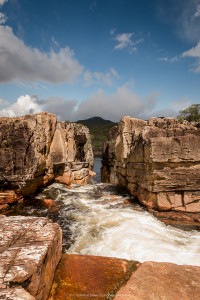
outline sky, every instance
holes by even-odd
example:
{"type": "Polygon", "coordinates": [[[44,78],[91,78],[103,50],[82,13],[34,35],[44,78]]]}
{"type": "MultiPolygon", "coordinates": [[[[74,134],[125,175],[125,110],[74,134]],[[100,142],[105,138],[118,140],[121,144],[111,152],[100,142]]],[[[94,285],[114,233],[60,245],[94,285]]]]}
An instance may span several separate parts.
{"type": "Polygon", "coordinates": [[[199,103],[200,89],[200,0],[55,0],[33,0],[0,0],[0,116],[17,116],[44,111],[55,113],[59,120],[65,120],[74,121],[91,117],[98,116],[118,122],[125,115],[138,118],[147,119],[158,116],[177,116],[179,111],[193,104],[199,103]]]}

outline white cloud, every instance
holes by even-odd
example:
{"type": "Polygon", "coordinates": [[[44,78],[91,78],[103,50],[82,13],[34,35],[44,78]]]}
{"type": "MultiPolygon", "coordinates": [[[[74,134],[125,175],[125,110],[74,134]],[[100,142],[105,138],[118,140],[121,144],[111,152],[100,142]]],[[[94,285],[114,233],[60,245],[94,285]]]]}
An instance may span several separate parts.
{"type": "Polygon", "coordinates": [[[33,97],[28,96],[30,95],[26,95],[24,96],[20,96],[15,103],[1,110],[0,111],[0,116],[3,117],[8,117],[23,116],[21,115],[36,113],[41,112],[41,108],[39,104],[37,102],[37,98],[33,97]]]}
{"type": "Polygon", "coordinates": [[[173,63],[178,62],[180,58],[177,56],[173,57],[163,57],[156,59],[159,61],[163,61],[169,63],[173,63]]]}
{"type": "Polygon", "coordinates": [[[196,58],[200,57],[200,42],[198,42],[198,44],[194,47],[193,47],[190,49],[186,51],[181,55],[184,57],[198,57],[196,58]]]}
{"type": "Polygon", "coordinates": [[[125,48],[129,46],[132,46],[132,41],[131,39],[133,35],[133,33],[121,33],[123,34],[118,34],[115,38],[115,40],[119,43],[113,48],[118,49],[120,50],[125,48]]]}
{"type": "Polygon", "coordinates": [[[20,116],[25,114],[34,113],[45,111],[56,114],[59,120],[67,120],[74,121],[87,118],[94,116],[98,116],[115,121],[119,121],[122,116],[128,115],[140,118],[145,118],[150,112],[154,110],[156,102],[157,94],[151,94],[144,98],[139,96],[131,90],[131,85],[128,83],[118,88],[113,94],[107,94],[101,89],[96,92],[83,102],[80,102],[75,99],[66,99],[59,97],[53,97],[43,100],[39,100],[37,96],[30,96],[28,95],[19,97],[16,102],[3,108],[0,112],[0,116],[20,116]]]}
{"type": "Polygon", "coordinates": [[[114,81],[115,80],[119,78],[119,76],[117,72],[114,68],[110,68],[107,72],[104,73],[100,72],[94,72],[86,71],[84,74],[83,78],[84,84],[85,86],[89,86],[93,84],[103,85],[112,86],[114,81]]]}
{"type": "Polygon", "coordinates": [[[74,99],[70,99],[66,100],[64,98],[60,97],[51,97],[43,101],[41,101],[41,105],[42,105],[44,111],[48,111],[49,112],[57,115],[58,120],[70,120],[70,121],[74,120],[74,114],[76,110],[78,104],[78,100],[74,99]]]}
{"type": "MultiPolygon", "coordinates": [[[[130,54],[136,52],[137,52],[138,46],[140,44],[145,40],[141,38],[139,38],[132,32],[128,32],[130,33],[125,33],[117,34],[114,38],[114,39],[117,43],[114,48],[116,50],[118,50],[127,49],[130,54]]],[[[112,35],[114,35],[115,31],[113,30],[111,30],[110,33],[112,35]]]]}
{"type": "Polygon", "coordinates": [[[4,13],[0,12],[0,25],[1,25],[5,23],[7,19],[4,13]]]}
{"type": "Polygon", "coordinates": [[[194,47],[193,47],[190,49],[182,53],[182,57],[189,57],[196,58],[196,60],[194,66],[192,70],[197,73],[200,73],[200,42],[198,42],[198,44],[194,47]]]}
{"type": "Polygon", "coordinates": [[[75,99],[65,99],[61,97],[51,97],[42,101],[36,96],[30,96],[28,95],[19,97],[14,104],[5,106],[6,105],[5,100],[0,101],[0,105],[4,107],[4,109],[0,110],[0,116],[18,116],[31,113],[37,113],[43,111],[47,111],[57,115],[58,120],[64,120],[75,121],[80,119],[84,119],[95,116],[99,116],[103,118],[112,120],[118,122],[123,116],[127,115],[133,117],[144,119],[149,119],[150,117],[173,116],[177,116],[180,110],[191,105],[191,101],[187,99],[183,99],[179,101],[170,102],[170,108],[166,108],[158,110],[156,109],[159,94],[155,92],[150,94],[145,97],[141,97],[132,90],[131,85],[128,83],[118,88],[112,94],[107,94],[101,89],[96,92],[83,102],[80,102],[75,99]]]}
{"type": "Polygon", "coordinates": [[[82,70],[82,67],[79,62],[75,59],[73,51],[69,47],[62,48],[57,52],[53,51],[53,50],[48,53],[41,52],[39,49],[30,47],[24,44],[25,43],[16,36],[15,36],[11,28],[7,26],[0,26],[0,82],[12,81],[13,80],[39,81],[55,83],[64,82],[73,82],[77,76],[81,74],[82,70]]]}
{"type": "Polygon", "coordinates": [[[0,6],[2,6],[9,0],[0,0],[0,6]]]}
{"type": "Polygon", "coordinates": [[[147,111],[151,111],[155,106],[157,94],[153,94],[143,98],[139,96],[131,90],[129,84],[125,84],[117,89],[114,93],[110,94],[105,94],[104,90],[99,90],[88,99],[80,104],[77,109],[77,110],[74,114],[74,119],[83,119],[88,118],[94,116],[100,116],[106,119],[110,119],[114,121],[119,121],[122,116],[126,115],[130,115],[136,117],[144,117],[147,111]]]}

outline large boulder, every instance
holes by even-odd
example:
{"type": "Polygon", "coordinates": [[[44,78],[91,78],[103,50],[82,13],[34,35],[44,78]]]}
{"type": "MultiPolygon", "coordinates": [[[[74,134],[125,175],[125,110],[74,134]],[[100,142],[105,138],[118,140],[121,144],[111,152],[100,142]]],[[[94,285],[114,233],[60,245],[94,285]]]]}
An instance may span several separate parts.
{"type": "Polygon", "coordinates": [[[162,211],[173,210],[191,212],[200,212],[200,147],[200,131],[199,124],[192,124],[188,123],[180,124],[176,118],[153,118],[148,121],[127,117],[125,117],[119,123],[118,130],[113,139],[111,138],[104,150],[104,156],[102,172],[104,181],[115,183],[124,186],[128,188],[132,195],[136,196],[145,206],[162,211]]]}
{"type": "MultiPolygon", "coordinates": [[[[79,124],[64,122],[57,122],[55,115],[44,112],[34,115],[27,115],[22,117],[10,118],[0,118],[0,189],[4,191],[15,191],[17,197],[13,197],[13,203],[15,198],[32,194],[39,188],[56,179],[57,181],[69,184],[77,181],[86,183],[89,179],[89,171],[93,165],[93,155],[91,142],[88,128],[79,124]]],[[[5,205],[7,202],[5,200],[8,194],[4,193],[0,199],[0,205],[5,205]]]]}
{"type": "Polygon", "coordinates": [[[114,300],[158,300],[162,299],[169,300],[181,299],[194,300],[198,300],[200,293],[200,267],[193,266],[179,265],[168,263],[145,262],[134,272],[128,281],[127,284],[120,289],[114,298],[114,300]]]}
{"type": "Polygon", "coordinates": [[[20,216],[12,217],[0,216],[0,295],[0,299],[28,299],[46,300],[51,289],[54,273],[62,254],[62,233],[58,224],[50,222],[47,218],[25,217],[20,216]]]}
{"type": "Polygon", "coordinates": [[[142,263],[115,258],[95,256],[82,255],[64,254],[57,269],[49,300],[80,300],[82,299],[87,300],[91,299],[104,300],[110,299],[119,300],[161,300],[159,299],[171,300],[180,299],[195,300],[199,299],[200,289],[200,267],[185,265],[178,265],[170,263],[154,262],[146,262],[142,263]]]}

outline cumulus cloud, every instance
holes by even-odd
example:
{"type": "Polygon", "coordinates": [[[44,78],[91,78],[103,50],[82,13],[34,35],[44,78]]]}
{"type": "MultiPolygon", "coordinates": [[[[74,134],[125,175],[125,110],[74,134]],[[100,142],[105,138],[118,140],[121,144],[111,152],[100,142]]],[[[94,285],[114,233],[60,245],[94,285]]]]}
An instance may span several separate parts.
{"type": "Polygon", "coordinates": [[[119,78],[119,76],[117,72],[114,68],[110,68],[107,72],[103,73],[104,72],[94,72],[86,71],[83,76],[83,81],[85,86],[89,86],[93,84],[112,86],[114,81],[119,78]]]}
{"type": "Polygon", "coordinates": [[[194,72],[199,73],[200,71],[200,42],[198,42],[198,44],[190,49],[184,52],[183,51],[182,57],[189,57],[196,58],[196,61],[194,66],[193,69],[194,72]]]}
{"type": "Polygon", "coordinates": [[[117,89],[114,93],[110,94],[105,94],[104,90],[99,90],[88,99],[80,104],[78,108],[74,114],[74,119],[83,119],[88,118],[92,116],[100,116],[104,118],[113,120],[114,121],[118,121],[122,116],[126,115],[130,115],[136,117],[145,117],[145,113],[150,109],[152,110],[155,106],[157,94],[153,94],[143,98],[139,96],[131,90],[129,84],[125,84],[117,89]]]}
{"type": "Polygon", "coordinates": [[[48,53],[44,53],[39,50],[35,48],[29,47],[21,40],[16,36],[14,34],[11,28],[7,26],[0,26],[0,82],[13,81],[11,80],[40,81],[53,83],[66,82],[72,82],[82,71],[82,67],[79,62],[75,59],[73,51],[69,47],[62,48],[57,52],[53,51],[53,50],[48,53]]]}
{"type": "Polygon", "coordinates": [[[136,94],[131,88],[130,84],[128,83],[118,88],[114,93],[106,94],[103,90],[99,90],[84,101],[80,102],[76,99],[65,99],[61,97],[51,97],[44,100],[40,99],[36,96],[30,96],[28,95],[19,97],[14,104],[5,106],[6,103],[2,100],[3,109],[0,110],[0,116],[10,116],[8,117],[18,116],[31,113],[37,113],[43,111],[47,111],[57,115],[58,120],[64,120],[75,121],[88,118],[95,116],[99,116],[103,118],[112,120],[117,122],[124,116],[126,115],[137,118],[148,119],[153,116],[176,116],[179,110],[190,105],[189,100],[175,101],[171,105],[170,109],[157,110],[156,106],[158,102],[158,93],[154,93],[150,94],[145,97],[142,97],[136,94]]]}
{"type": "Polygon", "coordinates": [[[23,116],[21,115],[36,113],[41,112],[41,108],[39,104],[37,102],[37,97],[31,97],[28,95],[24,95],[26,96],[20,96],[15,103],[1,110],[0,111],[0,116],[3,117],[8,117],[23,116]]]}
{"type": "Polygon", "coordinates": [[[186,51],[181,55],[184,57],[198,57],[196,58],[200,57],[200,42],[198,42],[198,44],[190,49],[186,51]]]}
{"type": "MultiPolygon", "coordinates": [[[[124,33],[118,34],[114,36],[114,39],[117,43],[114,48],[116,50],[118,50],[127,49],[130,54],[136,52],[138,48],[138,45],[142,43],[145,40],[141,38],[139,38],[132,32],[128,32],[130,33],[124,33]]],[[[110,32],[111,35],[114,35],[115,31],[115,29],[112,29],[110,32]]]]}
{"type": "Polygon", "coordinates": [[[41,102],[42,106],[44,111],[48,111],[49,112],[57,115],[58,120],[66,120],[73,121],[74,119],[74,115],[78,105],[78,100],[74,99],[69,99],[65,100],[64,98],[60,97],[51,97],[41,102]]]}

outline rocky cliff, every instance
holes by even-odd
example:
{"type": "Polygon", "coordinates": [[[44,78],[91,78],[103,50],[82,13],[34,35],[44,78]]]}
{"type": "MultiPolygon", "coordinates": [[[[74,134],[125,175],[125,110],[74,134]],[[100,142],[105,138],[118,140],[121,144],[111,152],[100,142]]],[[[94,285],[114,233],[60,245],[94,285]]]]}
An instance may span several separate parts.
{"type": "Polygon", "coordinates": [[[11,203],[22,196],[30,195],[39,188],[54,180],[68,184],[72,182],[85,183],[89,180],[89,171],[93,165],[93,155],[89,132],[88,128],[74,123],[57,122],[55,115],[47,113],[39,113],[39,114],[13,118],[0,118],[0,187],[1,191],[0,196],[0,206],[5,206],[7,202],[11,203]],[[12,192],[14,189],[15,193],[12,192]]]}
{"type": "Polygon", "coordinates": [[[109,139],[104,148],[103,158],[102,177],[103,181],[117,184],[127,187],[132,195],[136,196],[142,204],[150,208],[162,211],[173,210],[191,212],[200,212],[200,131],[199,124],[192,124],[188,123],[180,124],[176,118],[153,118],[148,121],[127,117],[125,117],[120,121],[119,125],[111,130],[109,139]]]}

